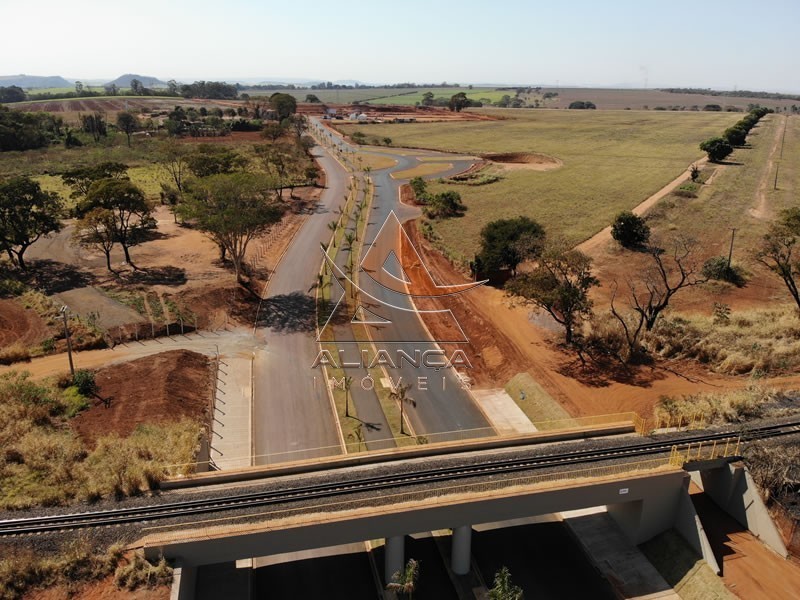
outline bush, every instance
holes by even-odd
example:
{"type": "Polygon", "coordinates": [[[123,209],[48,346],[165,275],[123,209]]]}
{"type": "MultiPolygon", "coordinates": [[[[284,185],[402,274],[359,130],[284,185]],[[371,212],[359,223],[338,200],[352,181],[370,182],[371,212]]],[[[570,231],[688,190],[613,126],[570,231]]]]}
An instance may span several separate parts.
{"type": "Polygon", "coordinates": [[[649,241],[650,233],[650,229],[643,218],[636,215],[629,211],[625,211],[617,215],[612,226],[612,238],[624,247],[630,249],[643,247],[649,241]]]}
{"type": "Polygon", "coordinates": [[[705,141],[700,144],[700,149],[707,153],[709,158],[713,162],[719,162],[728,156],[733,152],[733,148],[728,141],[721,137],[715,137],[705,141]]]}
{"type": "Polygon", "coordinates": [[[723,256],[709,258],[704,264],[702,270],[703,278],[729,282],[741,288],[746,282],[743,271],[740,267],[729,266],[727,258],[723,256]]]}
{"type": "Polygon", "coordinates": [[[723,137],[731,146],[742,146],[745,144],[748,131],[739,125],[738,124],[725,130],[723,137]]]}
{"type": "Polygon", "coordinates": [[[17,362],[30,361],[30,350],[18,342],[12,345],[2,349],[0,349],[0,365],[9,365],[17,362]]]}
{"type": "Polygon", "coordinates": [[[90,407],[90,404],[86,396],[80,393],[79,388],[75,386],[71,386],[66,388],[62,394],[62,401],[64,405],[65,415],[66,417],[71,418],[90,407]]]}
{"type": "Polygon", "coordinates": [[[700,418],[707,423],[732,423],[741,422],[762,416],[767,405],[776,401],[780,396],[775,390],[756,384],[751,384],[742,389],[718,393],[700,393],[678,397],[662,396],[655,409],[655,421],[688,424],[694,419],[700,418]]]}
{"type": "Polygon", "coordinates": [[[685,198],[696,198],[699,187],[697,183],[687,183],[680,186],[672,192],[674,196],[685,198]]]}
{"type": "Polygon", "coordinates": [[[95,373],[90,370],[79,370],[75,372],[74,383],[80,394],[87,397],[96,395],[97,390],[97,385],[95,379],[95,373]]]}
{"type": "Polygon", "coordinates": [[[596,109],[596,105],[590,101],[573,101],[568,108],[571,109],[596,109]]]}
{"type": "Polygon", "coordinates": [[[150,589],[171,584],[173,569],[168,565],[163,557],[154,565],[148,561],[140,553],[135,553],[132,559],[125,565],[118,568],[115,574],[115,583],[118,588],[132,591],[142,587],[150,589]]]}

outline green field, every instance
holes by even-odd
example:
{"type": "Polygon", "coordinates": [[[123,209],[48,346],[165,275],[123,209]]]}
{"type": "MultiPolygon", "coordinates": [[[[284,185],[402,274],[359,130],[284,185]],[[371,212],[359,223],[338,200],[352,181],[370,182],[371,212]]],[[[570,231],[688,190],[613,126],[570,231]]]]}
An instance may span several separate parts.
{"type": "Polygon", "coordinates": [[[482,112],[504,116],[504,120],[417,124],[388,124],[361,126],[340,126],[347,134],[360,129],[371,136],[392,138],[394,146],[421,147],[467,154],[480,154],[496,152],[537,152],[563,160],[563,167],[548,171],[495,167],[503,177],[498,183],[482,186],[451,185],[436,183],[430,186],[432,193],[454,188],[460,192],[468,209],[464,217],[434,222],[434,227],[455,261],[469,261],[479,248],[479,232],[484,225],[495,219],[526,215],[539,221],[552,235],[562,235],[572,242],[584,240],[609,224],[617,212],[635,206],[677,176],[693,161],[704,156],[698,147],[699,142],[720,133],[742,116],[733,113],[613,111],[488,110],[482,112]]]}
{"type": "MultiPolygon", "coordinates": [[[[308,94],[314,94],[324,103],[346,104],[355,102],[377,104],[413,106],[422,101],[424,93],[430,91],[434,93],[435,98],[443,97],[448,99],[458,92],[465,92],[469,98],[476,100],[487,99],[494,101],[500,100],[504,94],[514,97],[514,91],[498,91],[493,88],[475,88],[471,90],[466,87],[452,88],[383,88],[332,90],[313,90],[309,89],[295,90],[279,90],[293,96],[303,102],[308,94]]],[[[273,94],[277,90],[245,90],[250,96],[267,95],[273,94]]]]}

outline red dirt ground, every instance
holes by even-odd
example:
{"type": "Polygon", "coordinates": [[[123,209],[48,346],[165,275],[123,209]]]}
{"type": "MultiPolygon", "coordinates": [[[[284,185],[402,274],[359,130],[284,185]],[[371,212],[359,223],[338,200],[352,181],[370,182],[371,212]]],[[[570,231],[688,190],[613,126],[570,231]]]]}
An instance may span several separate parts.
{"type": "MultiPolygon", "coordinates": [[[[582,364],[575,354],[566,352],[560,345],[561,334],[536,325],[530,319],[529,307],[514,304],[499,289],[483,286],[460,295],[437,299],[424,299],[417,302],[420,308],[450,308],[471,342],[464,348],[474,367],[470,375],[478,388],[502,387],[515,374],[526,371],[554,398],[575,416],[606,414],[634,411],[645,417],[651,416],[655,405],[662,395],[678,395],[740,387],[747,382],[745,378],[725,377],[709,372],[696,363],[681,361],[662,361],[651,367],[644,367],[630,373],[603,373],[582,364]]],[[[450,285],[467,282],[466,278],[424,240],[413,222],[405,227],[437,283],[450,285]]],[[[426,319],[426,324],[436,337],[448,334],[435,319],[426,319]]],[[[778,386],[797,385],[797,378],[766,379],[765,383],[778,386]]],[[[414,280],[413,267],[408,267],[408,275],[414,280]]],[[[403,265],[409,264],[404,256],[403,265]]]]}
{"type": "Polygon", "coordinates": [[[50,329],[37,313],[30,309],[26,309],[15,300],[7,299],[0,299],[0,349],[16,343],[20,343],[25,346],[33,346],[52,336],[50,329]]]}
{"type": "Polygon", "coordinates": [[[89,447],[94,445],[99,436],[117,432],[122,438],[130,435],[139,424],[173,421],[186,417],[205,422],[207,418],[212,387],[210,361],[205,355],[183,350],[174,350],[101,369],[95,374],[100,398],[94,400],[90,409],[83,412],[69,422],[89,447]],[[102,400],[109,402],[107,407],[102,400]]]}
{"type": "Polygon", "coordinates": [[[79,598],[83,600],[168,600],[170,596],[170,586],[164,586],[153,589],[140,589],[132,592],[118,589],[115,584],[112,576],[101,581],[87,584],[76,589],[68,589],[64,586],[59,586],[42,590],[37,590],[24,595],[24,600],[66,600],[72,598],[79,598]]]}

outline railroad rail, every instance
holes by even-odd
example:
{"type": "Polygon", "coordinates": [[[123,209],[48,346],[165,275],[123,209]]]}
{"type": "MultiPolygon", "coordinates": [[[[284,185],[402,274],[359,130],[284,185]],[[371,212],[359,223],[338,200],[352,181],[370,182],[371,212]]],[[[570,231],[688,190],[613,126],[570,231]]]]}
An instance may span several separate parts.
{"type": "Polygon", "coordinates": [[[738,443],[800,433],[800,420],[785,423],[768,425],[738,431],[724,431],[676,438],[648,440],[642,443],[597,449],[578,450],[527,457],[502,459],[475,465],[427,468],[411,472],[377,476],[354,477],[344,481],[296,486],[281,490],[234,493],[220,497],[182,500],[141,506],[6,520],[0,521],[0,536],[20,535],[142,522],[319,499],[329,499],[356,493],[371,492],[407,486],[454,481],[471,478],[603,461],[627,459],[671,452],[702,443],[732,440],[738,443]]]}

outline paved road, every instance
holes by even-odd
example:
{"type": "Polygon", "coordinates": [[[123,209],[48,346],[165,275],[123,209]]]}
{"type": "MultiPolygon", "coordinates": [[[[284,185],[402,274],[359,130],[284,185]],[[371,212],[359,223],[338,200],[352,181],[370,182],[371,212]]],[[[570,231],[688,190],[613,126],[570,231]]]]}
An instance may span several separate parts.
{"type": "MultiPolygon", "coordinates": [[[[416,402],[416,407],[406,411],[415,433],[427,435],[431,441],[461,438],[459,431],[469,430],[468,438],[494,434],[493,429],[468,392],[462,389],[454,369],[435,370],[415,367],[406,363],[398,369],[389,369],[389,375],[413,386],[409,394],[416,402]],[[417,382],[420,376],[428,378],[427,390],[420,389],[417,382]]],[[[434,350],[437,346],[429,340],[429,334],[416,314],[408,297],[396,294],[380,286],[373,286],[367,291],[380,300],[409,311],[393,310],[392,326],[373,328],[372,335],[377,347],[387,349],[393,355],[399,348],[412,355],[416,351],[434,350]],[[397,339],[414,341],[397,343],[397,339]]],[[[399,187],[405,181],[392,178],[391,173],[408,169],[418,165],[416,158],[382,151],[381,155],[395,159],[398,164],[390,169],[373,171],[372,178],[375,185],[375,195],[366,235],[365,254],[393,210],[401,222],[420,216],[418,209],[399,203],[399,187]]],[[[437,177],[464,171],[472,162],[467,160],[450,160],[454,167],[437,177]]],[[[328,133],[333,143],[347,151],[354,149],[337,136],[328,133]]],[[[418,152],[422,155],[443,156],[432,152],[418,152]]],[[[387,248],[380,251],[379,256],[386,255],[387,248]]],[[[361,277],[362,289],[366,279],[361,277]]]]}
{"type": "Polygon", "coordinates": [[[260,310],[257,336],[260,348],[256,352],[254,410],[254,464],[321,457],[341,453],[335,418],[320,372],[311,368],[317,353],[314,287],[321,263],[320,243],[327,243],[331,235],[327,224],[335,218],[334,211],[343,204],[348,180],[346,171],[326,152],[319,148],[314,151],[327,177],[327,188],[323,193],[314,213],[306,220],[273,274],[260,310]]]}

